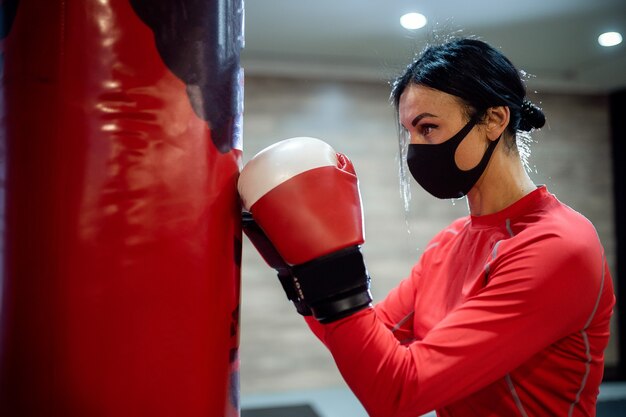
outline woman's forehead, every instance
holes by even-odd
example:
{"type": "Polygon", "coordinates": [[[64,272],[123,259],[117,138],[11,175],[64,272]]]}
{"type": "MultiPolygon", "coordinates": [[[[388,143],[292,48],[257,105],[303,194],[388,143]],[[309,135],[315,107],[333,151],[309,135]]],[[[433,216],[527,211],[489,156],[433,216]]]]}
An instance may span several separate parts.
{"type": "Polygon", "coordinates": [[[416,84],[410,84],[401,95],[399,102],[399,111],[400,121],[406,126],[410,125],[412,120],[418,115],[424,113],[428,113],[438,117],[443,117],[462,108],[460,100],[456,97],[447,93],[424,86],[416,84]]]}

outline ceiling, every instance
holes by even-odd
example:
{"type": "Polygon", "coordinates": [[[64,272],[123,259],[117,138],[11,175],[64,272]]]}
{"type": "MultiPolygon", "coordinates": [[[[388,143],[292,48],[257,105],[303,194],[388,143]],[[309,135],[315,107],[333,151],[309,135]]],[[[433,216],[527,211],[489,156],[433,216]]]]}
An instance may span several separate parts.
{"type": "Polygon", "coordinates": [[[528,87],[546,91],[558,91],[604,93],[626,88],[626,42],[610,48],[600,47],[597,42],[598,35],[606,31],[619,31],[626,38],[626,0],[431,0],[425,1],[389,0],[245,0],[245,45],[241,58],[246,74],[334,78],[366,80],[391,80],[427,43],[455,34],[478,37],[499,48],[520,69],[532,75],[527,81],[528,87]],[[402,28],[399,23],[400,15],[413,11],[423,13],[430,21],[424,28],[412,31],[402,28]]]}

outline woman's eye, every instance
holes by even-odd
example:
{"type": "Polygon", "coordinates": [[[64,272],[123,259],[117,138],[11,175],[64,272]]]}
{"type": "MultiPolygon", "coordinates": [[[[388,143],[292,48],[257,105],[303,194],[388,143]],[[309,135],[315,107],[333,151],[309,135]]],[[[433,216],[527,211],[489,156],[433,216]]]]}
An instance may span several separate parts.
{"type": "Polygon", "coordinates": [[[424,124],[419,126],[420,134],[423,136],[428,136],[434,130],[436,126],[431,124],[424,124]]]}

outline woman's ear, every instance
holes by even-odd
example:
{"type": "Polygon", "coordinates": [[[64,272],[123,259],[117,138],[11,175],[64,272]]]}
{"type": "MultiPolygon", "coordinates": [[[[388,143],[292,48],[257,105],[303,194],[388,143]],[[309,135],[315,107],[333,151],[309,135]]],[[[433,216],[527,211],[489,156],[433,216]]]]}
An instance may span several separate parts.
{"type": "Polygon", "coordinates": [[[508,125],[510,120],[510,109],[506,106],[495,106],[487,109],[486,120],[486,130],[488,138],[493,141],[494,140],[501,136],[508,125]]]}

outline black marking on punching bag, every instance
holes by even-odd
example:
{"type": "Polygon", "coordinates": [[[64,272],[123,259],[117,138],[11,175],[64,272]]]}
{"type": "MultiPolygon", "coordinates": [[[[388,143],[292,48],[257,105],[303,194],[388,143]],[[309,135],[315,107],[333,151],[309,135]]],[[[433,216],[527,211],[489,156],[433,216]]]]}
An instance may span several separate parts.
{"type": "Polygon", "coordinates": [[[240,311],[240,306],[238,305],[231,313],[231,323],[230,340],[232,346],[229,353],[229,361],[231,365],[231,372],[229,376],[229,399],[231,404],[235,409],[239,409],[240,377],[238,367],[234,365],[238,361],[239,335],[240,311]]]}
{"type": "Polygon", "coordinates": [[[243,0],[129,0],[136,13],[153,31],[157,48],[165,65],[187,85],[187,93],[191,104],[196,114],[210,124],[213,142],[219,151],[224,153],[230,151],[238,139],[238,116],[240,112],[241,102],[239,83],[239,62],[240,52],[243,45],[243,0]]]}
{"type": "Polygon", "coordinates": [[[235,237],[234,240],[234,255],[233,259],[236,267],[240,269],[242,262],[242,239],[235,237]]]}
{"type": "Polygon", "coordinates": [[[12,27],[17,11],[19,0],[3,0],[0,5],[0,39],[4,39],[9,33],[12,27]]]}

